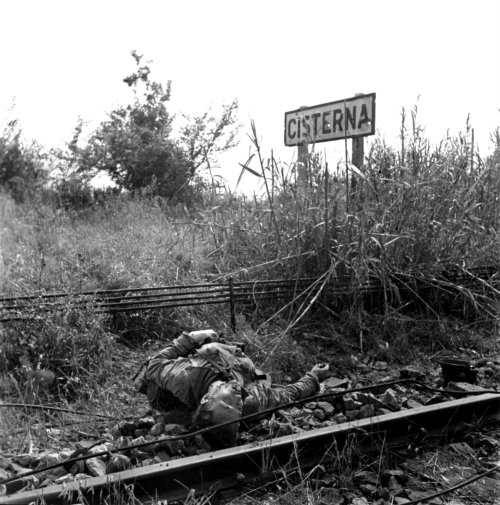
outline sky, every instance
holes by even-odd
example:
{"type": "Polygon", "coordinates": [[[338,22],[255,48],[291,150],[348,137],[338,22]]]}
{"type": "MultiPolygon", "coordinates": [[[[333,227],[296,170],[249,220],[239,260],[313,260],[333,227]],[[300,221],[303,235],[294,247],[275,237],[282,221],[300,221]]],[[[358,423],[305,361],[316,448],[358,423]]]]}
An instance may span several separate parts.
{"type": "MultiPolygon", "coordinates": [[[[418,118],[431,142],[437,143],[448,133],[464,131],[468,114],[480,154],[486,155],[491,145],[488,137],[500,123],[500,2],[496,0],[418,0],[359,0],[355,2],[331,0],[210,0],[155,1],[103,0],[0,0],[0,45],[2,68],[0,83],[0,126],[11,117],[19,118],[25,136],[50,147],[67,142],[80,115],[92,130],[113,108],[130,100],[130,89],[121,81],[135,69],[131,51],[136,50],[151,62],[152,78],[161,82],[172,81],[171,111],[197,114],[239,99],[240,145],[221,159],[219,171],[233,190],[241,169],[237,163],[246,161],[250,148],[250,120],[255,121],[264,156],[273,154],[287,164],[295,159],[296,148],[283,146],[284,112],[350,97],[358,93],[376,93],[376,132],[391,145],[397,145],[401,110],[418,106],[418,118]]],[[[343,140],[317,144],[327,162],[335,164],[344,152],[343,140]]],[[[243,185],[251,185],[252,176],[246,173],[243,185]]],[[[367,146],[374,137],[366,137],[367,146]]]]}

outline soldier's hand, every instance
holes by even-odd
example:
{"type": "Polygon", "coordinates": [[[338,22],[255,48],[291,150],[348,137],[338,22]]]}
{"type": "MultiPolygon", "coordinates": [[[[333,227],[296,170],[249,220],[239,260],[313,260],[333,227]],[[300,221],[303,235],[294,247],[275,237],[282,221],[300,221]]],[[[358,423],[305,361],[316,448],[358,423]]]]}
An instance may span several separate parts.
{"type": "Polygon", "coordinates": [[[328,377],[329,373],[329,365],[327,364],[317,364],[311,369],[311,373],[316,376],[319,382],[323,381],[328,377]]]}
{"type": "Polygon", "coordinates": [[[200,347],[205,344],[213,341],[217,341],[217,333],[211,329],[202,330],[190,332],[189,335],[199,348],[200,347]]]}

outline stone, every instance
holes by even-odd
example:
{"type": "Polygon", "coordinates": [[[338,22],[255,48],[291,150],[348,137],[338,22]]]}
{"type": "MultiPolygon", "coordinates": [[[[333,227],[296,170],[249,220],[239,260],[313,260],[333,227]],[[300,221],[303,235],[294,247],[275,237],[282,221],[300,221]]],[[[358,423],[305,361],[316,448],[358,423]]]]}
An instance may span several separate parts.
{"type": "Polygon", "coordinates": [[[122,436],[128,436],[132,435],[137,428],[136,424],[132,422],[128,421],[122,421],[118,424],[118,428],[122,436]]]}
{"type": "Polygon", "coordinates": [[[355,410],[360,408],[362,404],[360,403],[362,402],[357,401],[352,398],[345,398],[344,401],[344,405],[346,410],[355,410]]]}
{"type": "Polygon", "coordinates": [[[426,375],[415,367],[411,366],[407,366],[407,367],[401,369],[399,373],[401,379],[411,379],[421,381],[425,381],[426,375]]]}
{"type": "Polygon", "coordinates": [[[405,484],[408,480],[408,475],[403,471],[399,469],[392,469],[388,470],[385,470],[382,475],[382,482],[386,484],[383,485],[387,485],[388,480],[392,477],[393,477],[401,484],[405,484]]]}
{"type": "Polygon", "coordinates": [[[76,475],[80,473],[83,473],[85,469],[85,462],[84,460],[80,460],[73,463],[72,463],[68,470],[72,475],[76,475]]]}
{"type": "Polygon", "coordinates": [[[471,392],[477,392],[486,391],[486,389],[476,385],[465,382],[449,382],[446,388],[448,391],[471,392]]]}
{"type": "Polygon", "coordinates": [[[361,403],[362,405],[371,404],[380,404],[380,401],[372,394],[370,393],[358,392],[353,394],[353,398],[357,401],[361,403]]]}
{"type": "Polygon", "coordinates": [[[397,505],[403,505],[411,502],[410,501],[408,498],[402,497],[395,497],[394,499],[394,503],[397,505]]]}
{"type": "Polygon", "coordinates": [[[106,465],[102,459],[98,457],[88,458],[90,459],[85,460],[85,465],[87,470],[89,474],[93,476],[98,477],[106,475],[106,465]]]}
{"type": "Polygon", "coordinates": [[[386,505],[387,501],[390,503],[391,494],[388,489],[384,488],[378,488],[377,491],[376,496],[380,499],[374,503],[379,503],[382,505],[386,505]]]}
{"type": "Polygon", "coordinates": [[[11,460],[7,458],[0,454],[0,468],[6,469],[7,470],[11,468],[11,460]]]}
{"type": "Polygon", "coordinates": [[[389,388],[388,388],[380,398],[381,401],[386,405],[396,410],[400,410],[400,404],[398,400],[397,399],[395,391],[389,388]]]}
{"type": "MultiPolygon", "coordinates": [[[[154,454],[159,446],[158,444],[152,443],[151,444],[140,447],[140,450],[145,453],[150,454],[154,454]]],[[[144,437],[142,436],[138,438],[131,441],[132,446],[144,444],[146,443],[155,440],[148,440],[144,437]]]]}
{"type": "Polygon", "coordinates": [[[368,405],[363,405],[359,410],[358,415],[355,417],[358,419],[363,419],[367,418],[372,417],[375,415],[375,407],[371,404],[366,404],[368,405]]]}
{"type": "Polygon", "coordinates": [[[408,408],[408,409],[421,407],[423,406],[422,403],[410,398],[407,398],[403,403],[403,407],[408,408]]]}
{"type": "Polygon", "coordinates": [[[378,361],[374,363],[373,367],[375,370],[382,371],[387,370],[388,366],[387,362],[383,361],[378,361]]]}
{"type": "Polygon", "coordinates": [[[123,449],[130,446],[132,441],[132,438],[127,436],[121,436],[115,441],[114,445],[116,449],[123,449]]]}
{"type": "MultiPolygon", "coordinates": [[[[35,467],[39,464],[40,460],[40,456],[39,455],[29,454],[20,454],[12,457],[12,461],[13,461],[18,464],[25,467],[35,467]]],[[[0,467],[1,469],[1,464],[0,467]]]]}
{"type": "Polygon", "coordinates": [[[115,437],[112,432],[109,428],[105,428],[101,434],[101,439],[105,440],[107,442],[113,442],[115,438],[115,437]]]}
{"type": "Polygon", "coordinates": [[[369,502],[363,497],[355,497],[357,498],[353,498],[351,502],[352,505],[369,505],[369,502]]]}
{"type": "Polygon", "coordinates": [[[158,436],[164,432],[165,425],[164,424],[160,422],[161,423],[157,423],[152,426],[149,433],[153,436],[158,436]]]}
{"type": "Polygon", "coordinates": [[[126,456],[117,452],[116,454],[112,454],[106,466],[106,473],[108,474],[122,471],[127,469],[131,467],[130,459],[126,456]]]}
{"type": "MultiPolygon", "coordinates": [[[[29,472],[31,470],[29,469],[19,465],[13,461],[12,460],[9,470],[19,475],[22,475],[29,472]]],[[[62,461],[62,458],[59,458],[59,461],[55,460],[55,463],[62,461]]],[[[41,468],[41,464],[37,465],[37,469],[41,468]]],[[[46,466],[48,465],[43,465],[46,466]]]]}
{"type": "Polygon", "coordinates": [[[181,453],[185,445],[183,440],[171,440],[160,437],[158,440],[160,448],[166,450],[171,456],[175,456],[181,453]]]}
{"type": "Polygon", "coordinates": [[[329,377],[322,383],[325,388],[327,389],[346,388],[348,384],[348,380],[346,379],[342,379],[334,377],[329,377]]]}
{"type": "Polygon", "coordinates": [[[323,421],[326,419],[326,415],[324,411],[322,409],[316,408],[313,413],[315,418],[319,420],[319,421],[323,421]]]}
{"type": "Polygon", "coordinates": [[[54,483],[57,484],[62,484],[73,481],[74,479],[73,475],[71,474],[67,474],[65,475],[60,477],[54,480],[54,483]]]}
{"type": "Polygon", "coordinates": [[[352,421],[358,418],[359,410],[354,410],[350,411],[346,411],[345,416],[347,419],[347,421],[352,421]]]}
{"type": "Polygon", "coordinates": [[[163,432],[165,434],[170,436],[174,436],[182,434],[185,430],[182,425],[170,423],[171,424],[165,424],[163,432]]]}
{"type": "Polygon", "coordinates": [[[452,443],[448,445],[449,449],[454,452],[458,455],[465,458],[474,458],[476,457],[476,453],[472,448],[470,445],[465,442],[455,442],[457,443],[452,443]]]}
{"type": "Polygon", "coordinates": [[[381,407],[383,408],[378,408],[376,411],[376,415],[384,415],[389,414],[394,412],[393,410],[386,408],[385,408],[381,407]]]}
{"type": "Polygon", "coordinates": [[[94,446],[98,441],[94,439],[83,439],[75,443],[77,449],[87,449],[90,447],[94,446]]]}
{"type": "Polygon", "coordinates": [[[64,460],[63,459],[59,453],[51,452],[49,452],[41,455],[39,463],[37,467],[38,469],[42,469],[45,467],[60,463],[64,460]]]}
{"type": "Polygon", "coordinates": [[[339,424],[344,423],[348,421],[348,419],[345,414],[340,413],[339,414],[335,414],[332,419],[334,421],[339,424]]]}
{"type": "Polygon", "coordinates": [[[195,444],[201,449],[206,450],[204,451],[210,452],[212,449],[208,442],[207,442],[201,434],[197,434],[199,435],[195,435],[194,440],[195,444]]]}
{"type": "Polygon", "coordinates": [[[425,492],[414,490],[408,490],[407,494],[411,501],[416,501],[420,500],[425,502],[423,503],[427,503],[429,502],[425,499],[431,494],[433,493],[429,492],[425,492]]]}
{"type": "Polygon", "coordinates": [[[89,448],[88,452],[91,454],[96,454],[106,452],[108,451],[108,447],[104,444],[99,444],[99,445],[89,448]]]}
{"type": "Polygon", "coordinates": [[[364,494],[371,496],[369,497],[374,497],[377,493],[377,487],[371,484],[361,484],[360,483],[359,488],[364,494]]]}
{"type": "Polygon", "coordinates": [[[372,471],[365,470],[361,471],[358,471],[353,474],[353,478],[354,482],[361,483],[367,483],[371,484],[375,486],[379,483],[379,479],[378,475],[374,472],[372,471]]]}
{"type": "Polygon", "coordinates": [[[400,484],[394,476],[390,476],[387,483],[387,488],[391,491],[396,491],[400,489],[401,489],[402,486],[400,484]]]}
{"type": "Polygon", "coordinates": [[[160,450],[156,455],[157,458],[162,462],[166,462],[171,460],[171,456],[165,451],[164,450],[160,450]]]}
{"type": "Polygon", "coordinates": [[[91,477],[89,474],[85,473],[79,473],[81,474],[77,474],[74,476],[74,480],[77,481],[90,479],[91,477]]]}
{"type": "Polygon", "coordinates": [[[437,404],[442,402],[445,401],[445,397],[444,396],[440,394],[437,394],[430,397],[425,403],[424,405],[427,406],[437,404]]]}
{"type": "Polygon", "coordinates": [[[151,454],[149,454],[138,449],[135,449],[131,455],[131,462],[135,464],[135,462],[141,462],[147,459],[151,458],[151,454]]]}
{"type": "MultiPolygon", "coordinates": [[[[64,461],[59,453],[48,453],[43,455],[37,468],[40,470],[46,467],[60,463],[64,461]]],[[[43,475],[47,478],[54,480],[67,474],[68,470],[63,466],[61,465],[43,472],[43,475]]]]}
{"type": "Polygon", "coordinates": [[[137,428],[142,429],[150,430],[156,423],[154,418],[150,416],[146,417],[144,417],[139,419],[137,423],[137,428]]]}
{"type": "Polygon", "coordinates": [[[324,401],[321,401],[317,402],[317,408],[323,410],[327,417],[330,417],[334,415],[335,411],[335,409],[333,405],[328,402],[324,401]]]}

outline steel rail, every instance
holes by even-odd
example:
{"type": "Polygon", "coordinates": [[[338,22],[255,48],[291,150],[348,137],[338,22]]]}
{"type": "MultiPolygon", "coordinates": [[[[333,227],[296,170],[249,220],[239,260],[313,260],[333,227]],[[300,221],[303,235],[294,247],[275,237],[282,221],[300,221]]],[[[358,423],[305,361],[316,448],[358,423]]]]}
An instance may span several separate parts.
{"type": "Polygon", "coordinates": [[[56,505],[80,502],[82,498],[90,505],[102,503],[113,493],[116,497],[126,486],[139,502],[148,505],[164,500],[168,502],[185,499],[188,495],[199,494],[237,487],[291,464],[297,465],[305,469],[328,459],[335,459],[347,443],[354,438],[359,447],[366,451],[379,450],[382,445],[391,448],[408,440],[409,428],[426,429],[430,437],[434,435],[451,439],[462,422],[500,422],[500,394],[483,394],[478,396],[416,408],[298,433],[268,440],[128,470],[107,475],[59,485],[51,485],[41,489],[21,492],[0,497],[0,505],[18,505],[39,504],[56,505]]]}

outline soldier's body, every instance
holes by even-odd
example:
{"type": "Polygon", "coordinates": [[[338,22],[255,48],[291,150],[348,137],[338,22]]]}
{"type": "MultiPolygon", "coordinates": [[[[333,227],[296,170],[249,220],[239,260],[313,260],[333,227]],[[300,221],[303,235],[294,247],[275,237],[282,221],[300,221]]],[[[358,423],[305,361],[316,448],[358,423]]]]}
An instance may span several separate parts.
{"type": "MultiPolygon", "coordinates": [[[[188,333],[184,333],[148,361],[145,376],[148,400],[153,408],[162,412],[166,412],[177,409],[184,409],[192,412],[193,424],[199,427],[215,425],[297,400],[311,396],[319,391],[320,381],[327,377],[328,367],[317,365],[296,383],[280,387],[272,386],[255,380],[256,369],[251,359],[246,356],[239,346],[217,342],[217,335],[212,329],[188,333]]],[[[233,445],[236,441],[239,422],[213,432],[210,440],[213,445],[226,446],[233,445]]]]}

